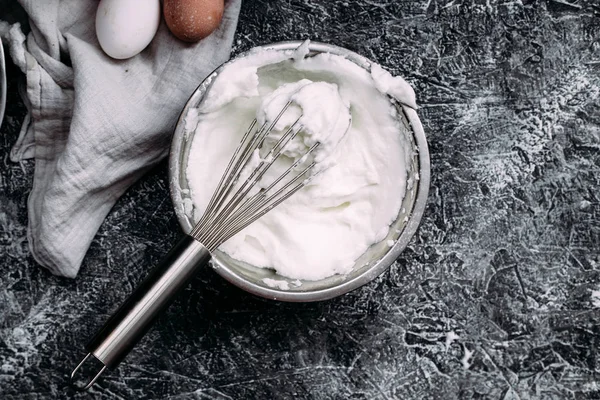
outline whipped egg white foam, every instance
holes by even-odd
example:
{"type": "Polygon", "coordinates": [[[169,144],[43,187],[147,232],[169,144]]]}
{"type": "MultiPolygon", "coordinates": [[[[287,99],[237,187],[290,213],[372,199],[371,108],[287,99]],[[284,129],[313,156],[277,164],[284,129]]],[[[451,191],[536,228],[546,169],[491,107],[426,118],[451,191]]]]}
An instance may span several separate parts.
{"type": "Polygon", "coordinates": [[[405,105],[416,107],[414,92],[402,78],[394,77],[374,63],[369,72],[343,57],[326,53],[308,56],[306,42],[293,53],[261,49],[229,64],[216,78],[202,103],[186,115],[186,131],[194,131],[186,173],[193,203],[193,216],[196,221],[200,219],[235,149],[252,119],[257,118],[259,124],[273,120],[285,104],[292,102],[277,124],[269,140],[276,140],[297,119],[303,129],[285,149],[283,158],[269,170],[268,174],[274,178],[305,153],[316,142],[320,143],[313,156],[320,170],[310,183],[276,208],[221,245],[219,249],[234,258],[258,267],[271,268],[279,275],[293,279],[317,280],[351,271],[355,262],[371,245],[384,239],[397,216],[406,190],[407,170],[412,150],[406,138],[402,136],[396,109],[387,96],[392,96],[405,105]]]}
{"type": "Polygon", "coordinates": [[[286,83],[264,98],[257,112],[257,122],[261,126],[272,121],[277,121],[272,132],[267,136],[266,147],[270,148],[277,142],[288,128],[294,126],[302,127],[294,139],[285,146],[282,153],[294,160],[302,157],[315,143],[320,144],[312,154],[312,159],[317,163],[319,170],[329,167],[328,157],[337,150],[339,144],[344,137],[349,127],[351,120],[349,105],[339,94],[337,84],[325,82],[313,82],[307,79],[303,79],[297,82],[286,83]],[[284,113],[280,115],[281,111],[288,105],[284,113]]]}

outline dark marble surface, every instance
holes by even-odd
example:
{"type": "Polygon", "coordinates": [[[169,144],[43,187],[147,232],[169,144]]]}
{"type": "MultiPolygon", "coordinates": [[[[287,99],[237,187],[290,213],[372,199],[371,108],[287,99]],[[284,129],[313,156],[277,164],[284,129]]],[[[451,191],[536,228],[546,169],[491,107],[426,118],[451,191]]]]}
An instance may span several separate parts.
{"type": "Polygon", "coordinates": [[[26,111],[17,94],[18,71],[9,65],[9,104],[0,135],[0,391],[1,399],[97,398],[214,399],[308,398],[329,399],[600,399],[600,9],[597,1],[505,1],[484,0],[366,1],[247,1],[243,5],[234,52],[278,40],[310,38],[348,47],[407,78],[417,89],[420,113],[431,146],[432,184],[427,210],[418,233],[400,259],[376,281],[337,299],[315,304],[287,304],[256,298],[230,285],[209,269],[204,270],[121,367],[108,375],[87,394],[77,394],[68,387],[66,378],[88,338],[176,240],[179,230],[169,197],[165,163],[127,191],[101,227],[77,280],[56,278],[34,264],[26,242],[26,200],[31,184],[33,163],[13,164],[7,158],[26,111]]]}

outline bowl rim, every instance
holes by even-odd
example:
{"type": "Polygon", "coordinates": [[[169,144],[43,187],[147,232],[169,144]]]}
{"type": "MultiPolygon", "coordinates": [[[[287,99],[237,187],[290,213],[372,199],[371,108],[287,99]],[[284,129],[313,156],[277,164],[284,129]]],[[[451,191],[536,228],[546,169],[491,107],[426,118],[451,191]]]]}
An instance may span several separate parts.
{"type": "MultiPolygon", "coordinates": [[[[407,246],[417,230],[425,210],[429,191],[431,166],[428,146],[424,130],[416,111],[409,107],[402,105],[403,110],[410,124],[418,153],[419,166],[418,170],[419,178],[416,182],[416,195],[412,211],[405,227],[395,243],[386,254],[361,274],[336,286],[312,291],[288,291],[259,285],[237,274],[217,258],[211,260],[217,264],[213,269],[221,276],[234,285],[252,294],[269,299],[291,302],[309,302],[327,300],[349,292],[360,287],[373,280],[389,268],[407,246]]],[[[255,47],[232,58],[218,67],[199,84],[186,103],[177,121],[172,139],[169,160],[169,187],[176,215],[183,230],[187,234],[192,228],[182,207],[178,207],[183,201],[179,180],[181,171],[181,154],[186,140],[185,129],[185,118],[188,112],[204,94],[206,84],[210,82],[228,65],[259,49],[285,51],[293,51],[305,42],[303,41],[284,41],[255,47]]],[[[345,48],[325,43],[309,41],[309,51],[332,53],[344,57],[368,70],[373,62],[365,57],[345,48]]]]}
{"type": "Polygon", "coordinates": [[[0,127],[3,121],[6,105],[7,97],[7,86],[6,67],[4,51],[1,39],[0,41],[0,127]]]}

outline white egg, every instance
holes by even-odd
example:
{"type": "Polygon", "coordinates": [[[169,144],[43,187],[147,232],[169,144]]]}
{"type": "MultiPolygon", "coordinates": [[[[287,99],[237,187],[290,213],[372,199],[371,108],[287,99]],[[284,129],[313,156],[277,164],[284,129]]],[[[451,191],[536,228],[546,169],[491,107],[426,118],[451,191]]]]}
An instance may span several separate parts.
{"type": "Polygon", "coordinates": [[[124,59],[132,57],[142,51],[152,40],[158,29],[160,18],[160,0],[100,0],[96,15],[96,32],[99,43],[106,54],[115,59],[124,59]]]}

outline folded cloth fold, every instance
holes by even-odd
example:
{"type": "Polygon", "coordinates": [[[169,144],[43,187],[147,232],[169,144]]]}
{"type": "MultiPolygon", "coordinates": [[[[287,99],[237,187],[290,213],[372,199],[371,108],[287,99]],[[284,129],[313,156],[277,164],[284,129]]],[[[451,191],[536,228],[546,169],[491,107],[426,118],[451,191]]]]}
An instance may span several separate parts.
{"type": "Polygon", "coordinates": [[[26,104],[29,111],[11,155],[13,162],[35,157],[33,186],[28,201],[28,236],[30,249],[36,261],[56,275],[75,277],[87,250],[100,225],[116,201],[128,187],[168,154],[170,138],[177,118],[187,99],[202,79],[229,57],[241,0],[228,0],[221,26],[210,36],[195,44],[181,42],[171,35],[163,21],[151,44],[137,56],[123,61],[113,60],[102,52],[95,35],[95,16],[98,0],[18,0],[28,14],[31,31],[25,38],[18,24],[10,26],[0,21],[0,32],[8,44],[13,61],[26,75],[26,104]]]}

